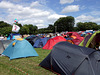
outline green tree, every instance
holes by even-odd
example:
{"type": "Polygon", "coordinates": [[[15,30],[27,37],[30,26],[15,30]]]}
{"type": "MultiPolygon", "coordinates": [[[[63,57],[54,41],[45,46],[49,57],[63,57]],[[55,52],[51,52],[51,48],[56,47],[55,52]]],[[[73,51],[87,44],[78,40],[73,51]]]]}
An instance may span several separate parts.
{"type": "Polygon", "coordinates": [[[29,24],[28,26],[29,30],[29,34],[33,34],[34,32],[33,31],[34,29],[32,24],[29,24]]]}
{"type": "Polygon", "coordinates": [[[31,24],[28,25],[29,30],[29,34],[35,34],[36,29],[37,31],[37,26],[34,26],[31,24]]]}
{"type": "Polygon", "coordinates": [[[86,29],[84,25],[84,23],[80,22],[78,22],[77,25],[79,31],[85,31],[86,29]]]}
{"type": "Polygon", "coordinates": [[[3,21],[0,21],[0,28],[7,27],[11,27],[11,25],[3,21]]]}
{"type": "Polygon", "coordinates": [[[33,30],[35,35],[38,29],[38,27],[37,26],[33,26],[33,30]]]}
{"type": "Polygon", "coordinates": [[[54,24],[54,26],[57,26],[57,32],[66,31],[72,31],[74,26],[74,21],[75,23],[74,17],[70,16],[66,16],[68,17],[63,17],[58,19],[54,24]]]}
{"type": "Polygon", "coordinates": [[[11,33],[12,29],[12,26],[9,24],[3,21],[0,21],[0,34],[5,35],[11,33]]]}
{"type": "Polygon", "coordinates": [[[51,24],[48,24],[50,25],[46,28],[49,30],[50,30],[50,32],[54,33],[55,31],[55,26],[51,24]]]}
{"type": "Polygon", "coordinates": [[[2,27],[4,28],[0,28],[0,34],[4,35],[9,34],[12,32],[12,27],[2,27]]]}
{"type": "Polygon", "coordinates": [[[78,27],[74,27],[73,30],[74,31],[78,31],[78,27]]]}
{"type": "Polygon", "coordinates": [[[100,30],[100,25],[98,25],[98,30],[100,30]]]}
{"type": "Polygon", "coordinates": [[[92,30],[98,30],[99,28],[97,24],[93,22],[87,22],[81,23],[83,22],[78,22],[77,25],[79,31],[92,30]]]}
{"type": "Polygon", "coordinates": [[[23,26],[19,23],[15,24],[18,25],[20,27],[21,27],[23,26]]]}
{"type": "Polygon", "coordinates": [[[19,33],[23,35],[24,34],[29,34],[29,29],[27,25],[26,24],[24,25],[20,28],[19,33]]]}
{"type": "Polygon", "coordinates": [[[25,26],[24,24],[22,28],[21,26],[20,33],[21,34],[37,34],[35,32],[37,31],[38,27],[36,26],[31,25],[33,24],[25,24],[25,26]]]}
{"type": "Polygon", "coordinates": [[[42,29],[38,29],[38,33],[52,33],[52,30],[48,30],[48,28],[40,28],[42,29]]]}

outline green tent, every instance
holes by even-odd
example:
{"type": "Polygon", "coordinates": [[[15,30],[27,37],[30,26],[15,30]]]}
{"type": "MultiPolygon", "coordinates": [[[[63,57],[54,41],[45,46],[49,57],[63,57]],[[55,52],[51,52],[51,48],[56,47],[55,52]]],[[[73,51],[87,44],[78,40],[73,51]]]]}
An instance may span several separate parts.
{"type": "Polygon", "coordinates": [[[88,48],[93,48],[97,47],[97,44],[99,47],[100,43],[100,31],[96,31],[95,33],[87,35],[84,39],[79,45],[79,46],[90,47],[88,48]]]}

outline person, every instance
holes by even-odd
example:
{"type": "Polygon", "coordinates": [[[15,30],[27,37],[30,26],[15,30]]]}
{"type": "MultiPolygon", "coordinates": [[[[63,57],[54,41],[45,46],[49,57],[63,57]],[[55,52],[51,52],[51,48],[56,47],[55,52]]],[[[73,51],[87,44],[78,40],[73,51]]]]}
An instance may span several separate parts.
{"type": "Polygon", "coordinates": [[[49,35],[50,38],[53,36],[49,35]]]}
{"type": "Polygon", "coordinates": [[[95,49],[98,50],[100,50],[99,47],[100,49],[99,44],[100,43],[96,43],[95,49]]]}
{"type": "Polygon", "coordinates": [[[21,38],[24,38],[24,35],[22,35],[21,38]]]}
{"type": "Polygon", "coordinates": [[[7,37],[5,35],[3,40],[7,40],[7,37]]]}
{"type": "Polygon", "coordinates": [[[65,34],[64,38],[68,38],[67,34],[66,36],[65,34]]]}
{"type": "Polygon", "coordinates": [[[4,38],[2,34],[0,37],[0,40],[3,40],[4,38]]]}
{"type": "Polygon", "coordinates": [[[13,36],[11,32],[10,36],[10,40],[12,40],[13,36]]]}

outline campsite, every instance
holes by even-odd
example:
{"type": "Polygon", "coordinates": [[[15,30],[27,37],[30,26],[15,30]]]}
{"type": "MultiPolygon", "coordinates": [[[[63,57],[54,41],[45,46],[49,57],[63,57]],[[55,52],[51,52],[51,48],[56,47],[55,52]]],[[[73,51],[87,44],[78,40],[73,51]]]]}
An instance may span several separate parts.
{"type": "Polygon", "coordinates": [[[13,60],[10,61],[8,57],[0,57],[0,68],[1,70],[0,71],[1,75],[57,75],[53,73],[40,67],[39,64],[51,51],[49,50],[44,50],[40,48],[36,49],[35,49],[39,55],[39,57],[32,57],[19,59],[15,60],[17,59],[13,60]]]}
{"type": "MultiPolygon", "coordinates": [[[[100,47],[100,31],[98,30],[93,30],[75,31],[70,31],[51,33],[47,33],[41,34],[43,33],[35,34],[22,34],[21,32],[19,27],[18,27],[19,29],[15,29],[8,35],[4,37],[1,34],[0,45],[0,69],[2,69],[0,72],[3,75],[99,75],[100,73],[99,69],[100,69],[100,47]]],[[[13,28],[16,26],[18,26],[19,25],[13,25],[12,29],[13,28]]],[[[31,26],[30,24],[29,26],[31,26]]]]}
{"type": "Polygon", "coordinates": [[[0,0],[0,75],[100,75],[100,0],[0,0]]]}
{"type": "MultiPolygon", "coordinates": [[[[86,32],[85,30],[85,37],[81,36],[80,35],[84,32],[67,32],[63,34],[64,33],[58,33],[55,37],[53,33],[52,37],[50,34],[47,38],[48,35],[44,37],[39,35],[32,35],[28,36],[25,38],[12,38],[12,40],[0,40],[0,68],[2,69],[0,72],[1,74],[8,75],[67,75],[65,74],[72,75],[93,75],[98,75],[100,71],[96,71],[100,69],[99,65],[100,63],[100,50],[99,46],[100,41],[99,39],[100,35],[100,31],[96,31],[91,33],[91,31],[86,32]]],[[[14,37],[15,35],[11,36],[14,37]]]]}
{"type": "MultiPolygon", "coordinates": [[[[24,26],[20,27],[15,22],[14,25],[10,27],[12,27],[12,29],[8,35],[8,30],[6,34],[1,32],[3,35],[0,36],[0,74],[5,75],[99,75],[100,73],[99,68],[100,70],[100,30],[86,30],[86,29],[83,31],[70,31],[54,32],[50,33],[48,30],[48,33],[31,33],[31,31],[30,30],[28,34],[26,34],[27,32],[22,30],[24,26]],[[16,29],[16,26],[18,26],[18,29],[16,29]]],[[[33,27],[34,29],[34,26],[30,25],[24,25],[28,28],[30,29],[33,27]]],[[[89,21],[88,25],[90,23],[89,21]]],[[[68,16],[67,18],[69,18],[68,16]]]]}

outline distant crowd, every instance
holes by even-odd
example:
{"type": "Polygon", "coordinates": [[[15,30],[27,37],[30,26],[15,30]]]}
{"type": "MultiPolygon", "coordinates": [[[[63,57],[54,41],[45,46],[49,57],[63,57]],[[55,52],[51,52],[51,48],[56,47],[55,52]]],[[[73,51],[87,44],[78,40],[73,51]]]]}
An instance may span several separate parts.
{"type": "Polygon", "coordinates": [[[0,36],[0,40],[7,40],[7,37],[2,35],[0,36]]]}

